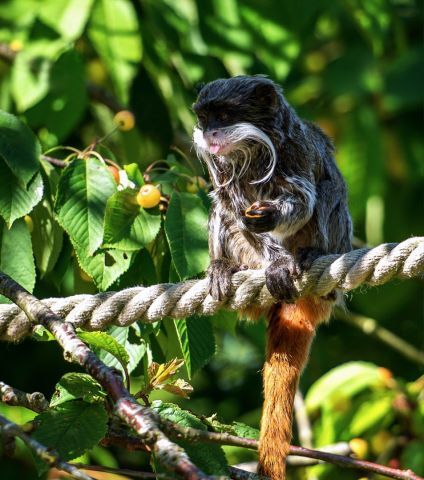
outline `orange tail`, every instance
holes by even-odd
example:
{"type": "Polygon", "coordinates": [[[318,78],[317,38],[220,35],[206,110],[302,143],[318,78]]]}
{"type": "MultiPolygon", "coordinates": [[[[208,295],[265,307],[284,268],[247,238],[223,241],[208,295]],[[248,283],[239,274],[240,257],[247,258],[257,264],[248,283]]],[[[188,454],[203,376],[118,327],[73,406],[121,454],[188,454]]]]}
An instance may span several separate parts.
{"type": "Polygon", "coordinates": [[[270,310],[268,317],[268,337],[267,356],[263,371],[264,393],[264,403],[261,424],[261,430],[259,450],[259,473],[268,476],[273,480],[285,480],[285,461],[289,450],[292,433],[293,402],[300,375],[307,360],[310,346],[318,323],[329,318],[332,307],[331,303],[314,297],[306,297],[293,304],[278,304],[270,310]]]}

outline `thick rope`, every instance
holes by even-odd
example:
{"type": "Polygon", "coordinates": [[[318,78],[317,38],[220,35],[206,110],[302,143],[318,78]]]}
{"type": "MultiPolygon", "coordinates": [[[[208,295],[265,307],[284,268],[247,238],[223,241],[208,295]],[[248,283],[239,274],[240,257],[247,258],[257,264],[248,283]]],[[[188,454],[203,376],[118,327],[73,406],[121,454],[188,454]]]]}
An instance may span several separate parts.
{"type": "MultiPolygon", "coordinates": [[[[43,300],[53,311],[75,326],[89,330],[103,330],[112,325],[127,326],[137,321],[154,322],[167,317],[182,318],[194,315],[212,315],[220,309],[240,310],[250,305],[261,306],[268,306],[275,302],[265,285],[265,270],[247,270],[235,273],[232,278],[232,291],[230,297],[224,301],[216,301],[209,294],[208,279],[191,280],[175,284],[161,284],[149,287],[136,287],[117,292],[107,292],[94,295],[77,295],[65,298],[52,298],[43,300]]],[[[324,296],[335,289],[350,291],[363,284],[371,286],[381,285],[394,278],[403,278],[424,277],[424,237],[413,237],[399,244],[393,243],[383,244],[374,248],[364,248],[352,251],[342,255],[329,255],[318,258],[307,272],[295,282],[300,296],[310,294],[324,296]]],[[[16,342],[31,334],[33,326],[22,311],[16,305],[0,305],[0,340],[16,342]]]]}

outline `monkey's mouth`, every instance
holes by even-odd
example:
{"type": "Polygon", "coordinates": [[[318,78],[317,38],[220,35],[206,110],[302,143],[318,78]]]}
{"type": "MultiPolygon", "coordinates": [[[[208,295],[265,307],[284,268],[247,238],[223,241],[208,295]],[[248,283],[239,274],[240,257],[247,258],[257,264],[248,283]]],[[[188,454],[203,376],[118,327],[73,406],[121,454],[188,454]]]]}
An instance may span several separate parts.
{"type": "Polygon", "coordinates": [[[216,155],[224,155],[227,153],[231,150],[231,146],[230,144],[216,143],[209,143],[208,148],[210,153],[216,155]]]}

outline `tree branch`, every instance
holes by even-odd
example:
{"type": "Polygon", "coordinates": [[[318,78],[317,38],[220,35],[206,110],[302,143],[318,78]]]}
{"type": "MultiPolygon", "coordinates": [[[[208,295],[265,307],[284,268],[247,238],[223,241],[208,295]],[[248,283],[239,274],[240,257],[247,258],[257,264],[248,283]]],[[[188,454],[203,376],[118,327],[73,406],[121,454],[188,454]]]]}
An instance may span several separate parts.
{"type": "Polygon", "coordinates": [[[93,478],[81,471],[75,466],[64,461],[53,451],[29,436],[16,424],[8,420],[4,417],[0,415],[0,429],[5,436],[10,436],[20,438],[35,454],[38,457],[45,463],[50,466],[54,466],[68,473],[79,480],[93,480],[93,478]]]}
{"type": "Polygon", "coordinates": [[[364,333],[373,337],[379,340],[388,346],[392,348],[407,358],[420,365],[424,365],[424,352],[419,350],[415,347],[382,326],[374,319],[340,309],[336,309],[335,314],[336,318],[356,327],[364,333]]]}
{"type": "Polygon", "coordinates": [[[41,392],[26,393],[18,389],[12,387],[8,385],[3,382],[0,382],[0,388],[1,402],[13,406],[21,406],[29,409],[39,413],[47,409],[49,405],[49,403],[41,392]]]}
{"type": "Polygon", "coordinates": [[[92,351],[78,338],[72,325],[64,322],[45,305],[12,279],[3,273],[0,273],[0,292],[14,302],[22,309],[33,324],[41,324],[51,332],[64,350],[65,359],[76,363],[84,367],[86,371],[96,379],[113,400],[116,414],[121,420],[136,432],[146,445],[148,445],[155,454],[158,461],[168,469],[180,475],[187,480],[211,479],[205,474],[195,465],[191,461],[183,449],[169,440],[158,427],[160,420],[159,416],[149,408],[139,405],[126,389],[121,378],[116,371],[108,367],[96,357],[92,351]]]}

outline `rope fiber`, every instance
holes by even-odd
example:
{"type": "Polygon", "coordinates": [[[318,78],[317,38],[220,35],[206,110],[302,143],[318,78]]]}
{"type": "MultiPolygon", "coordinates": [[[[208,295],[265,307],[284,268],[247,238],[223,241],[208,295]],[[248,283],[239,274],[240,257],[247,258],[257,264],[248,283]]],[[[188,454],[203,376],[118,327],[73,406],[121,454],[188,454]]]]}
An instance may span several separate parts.
{"type": "MultiPolygon", "coordinates": [[[[77,327],[89,330],[105,330],[109,325],[128,326],[137,321],[148,322],[155,322],[167,317],[182,318],[194,315],[212,315],[222,308],[233,310],[240,310],[250,305],[261,306],[268,306],[275,302],[265,285],[265,269],[240,271],[233,275],[231,296],[222,301],[214,300],[209,294],[209,283],[207,278],[176,283],[160,284],[148,287],[135,287],[116,292],[106,292],[93,295],[84,294],[61,298],[52,298],[41,300],[66,321],[77,327]]],[[[385,283],[394,278],[423,278],[424,270],[424,237],[413,237],[403,242],[382,244],[374,248],[363,248],[340,255],[325,255],[315,260],[311,268],[294,282],[300,297],[309,294],[324,296],[336,289],[346,292],[354,289],[361,285],[377,286],[385,283]]],[[[12,304],[2,304],[0,308],[0,341],[17,342],[31,334],[33,326],[20,308],[12,304]]]]}

